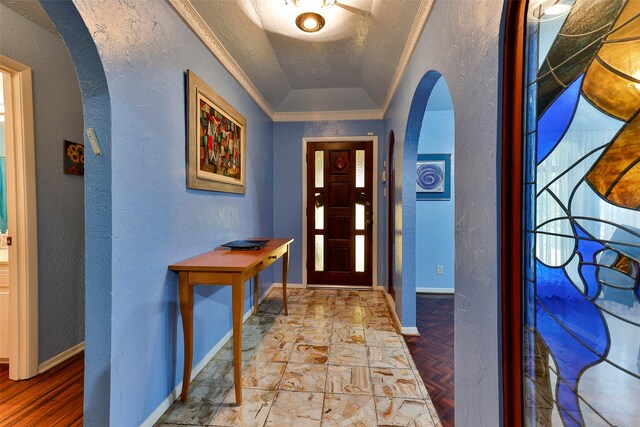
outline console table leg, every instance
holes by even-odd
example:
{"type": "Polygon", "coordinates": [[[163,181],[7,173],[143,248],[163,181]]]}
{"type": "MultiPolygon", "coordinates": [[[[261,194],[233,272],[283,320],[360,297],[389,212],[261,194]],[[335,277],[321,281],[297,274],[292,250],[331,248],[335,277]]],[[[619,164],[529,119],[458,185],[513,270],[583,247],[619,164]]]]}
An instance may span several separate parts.
{"type": "Polygon", "coordinates": [[[183,327],[184,345],[184,361],[183,380],[181,398],[182,402],[186,401],[189,389],[193,357],[193,287],[189,285],[189,272],[179,272],[179,293],[180,307],[183,327]]]}
{"type": "Polygon", "coordinates": [[[289,316],[288,315],[287,298],[287,287],[288,275],[289,259],[290,245],[288,245],[287,250],[283,255],[283,302],[285,315],[289,316]]]}
{"type": "Polygon", "coordinates": [[[254,305],[253,314],[257,314],[258,312],[259,296],[260,285],[259,287],[259,273],[255,273],[257,274],[254,277],[254,305]]]}
{"type": "Polygon", "coordinates": [[[243,316],[244,294],[244,283],[240,275],[234,275],[232,281],[232,300],[233,344],[234,376],[236,404],[240,405],[242,402],[242,378],[241,374],[242,368],[242,324],[243,316]]]}

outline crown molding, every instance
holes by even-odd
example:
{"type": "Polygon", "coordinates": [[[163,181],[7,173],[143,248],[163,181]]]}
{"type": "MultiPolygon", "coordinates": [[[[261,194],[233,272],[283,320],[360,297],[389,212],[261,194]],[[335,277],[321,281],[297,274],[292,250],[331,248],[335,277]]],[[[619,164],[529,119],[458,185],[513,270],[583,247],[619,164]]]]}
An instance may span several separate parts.
{"type": "Polygon", "coordinates": [[[274,112],[272,108],[238,64],[224,47],[201,16],[195,9],[189,0],[165,0],[177,13],[192,31],[240,84],[255,101],[262,110],[273,120],[274,118],[274,112]]]}
{"type": "Polygon", "coordinates": [[[351,120],[382,120],[384,115],[383,110],[345,110],[343,111],[324,111],[302,112],[275,112],[273,116],[273,122],[301,122],[324,121],[351,120]]]}
{"type": "Polygon", "coordinates": [[[386,114],[388,108],[396,92],[400,82],[403,76],[420,37],[436,0],[422,0],[410,31],[405,45],[387,93],[382,109],[383,113],[386,114]]]}

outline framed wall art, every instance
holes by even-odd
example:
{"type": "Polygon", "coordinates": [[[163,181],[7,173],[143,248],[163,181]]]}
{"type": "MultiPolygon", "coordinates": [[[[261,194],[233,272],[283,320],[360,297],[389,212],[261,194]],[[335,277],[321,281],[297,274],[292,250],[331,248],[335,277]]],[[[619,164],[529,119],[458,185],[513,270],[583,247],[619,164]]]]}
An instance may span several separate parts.
{"type": "Polygon", "coordinates": [[[416,196],[417,200],[450,200],[451,162],[451,154],[420,154],[417,156],[416,175],[416,196]]]}
{"type": "Polygon", "coordinates": [[[192,71],[187,69],[187,88],[188,92],[187,101],[188,126],[187,147],[187,187],[194,189],[245,194],[246,190],[246,119],[192,71]]]}
{"type": "Polygon", "coordinates": [[[63,153],[63,173],[66,174],[84,176],[84,148],[83,144],[71,142],[71,141],[64,140],[63,145],[64,152],[63,153]]]}

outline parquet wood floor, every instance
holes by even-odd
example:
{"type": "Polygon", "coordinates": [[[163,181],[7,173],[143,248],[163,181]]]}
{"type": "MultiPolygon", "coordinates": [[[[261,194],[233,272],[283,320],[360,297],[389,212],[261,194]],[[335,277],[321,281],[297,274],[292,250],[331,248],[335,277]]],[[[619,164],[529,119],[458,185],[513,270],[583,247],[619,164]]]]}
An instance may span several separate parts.
{"type": "Polygon", "coordinates": [[[422,336],[418,337],[405,337],[405,340],[428,390],[438,414],[444,427],[454,426],[454,295],[418,294],[416,307],[417,317],[417,327],[422,336]]]}
{"type": "Polygon", "coordinates": [[[13,381],[8,378],[8,365],[0,363],[0,426],[82,426],[83,420],[84,360],[84,353],[81,353],[46,372],[28,380],[13,381]]]}

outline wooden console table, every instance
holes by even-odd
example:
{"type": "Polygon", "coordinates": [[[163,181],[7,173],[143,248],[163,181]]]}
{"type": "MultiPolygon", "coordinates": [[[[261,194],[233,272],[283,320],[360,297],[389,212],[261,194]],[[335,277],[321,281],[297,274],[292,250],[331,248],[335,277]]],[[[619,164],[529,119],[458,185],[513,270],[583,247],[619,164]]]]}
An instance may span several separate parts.
{"type": "Polygon", "coordinates": [[[234,375],[236,403],[241,405],[242,399],[242,380],[241,375],[242,361],[241,357],[242,347],[242,331],[245,282],[254,276],[255,296],[254,313],[257,313],[259,294],[259,272],[265,269],[281,257],[283,258],[283,299],[285,315],[288,315],[286,292],[289,258],[289,248],[294,239],[276,238],[270,240],[268,244],[259,250],[235,250],[219,247],[214,250],[169,266],[169,269],[179,274],[179,296],[183,327],[184,343],[184,368],[181,401],[185,401],[189,391],[193,354],[193,285],[232,285],[233,356],[234,362],[234,375]]]}

